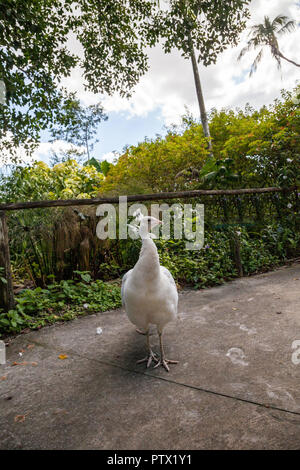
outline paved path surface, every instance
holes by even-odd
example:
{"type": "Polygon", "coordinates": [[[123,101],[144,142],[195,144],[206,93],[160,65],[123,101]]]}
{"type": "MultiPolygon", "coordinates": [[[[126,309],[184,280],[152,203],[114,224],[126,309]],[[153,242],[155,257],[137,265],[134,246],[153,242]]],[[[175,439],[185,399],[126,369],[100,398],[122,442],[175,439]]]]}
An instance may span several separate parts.
{"type": "MultiPolygon", "coordinates": [[[[144,365],[136,366],[135,361],[145,355],[145,337],[137,334],[122,310],[113,311],[78,319],[72,322],[50,327],[15,338],[7,349],[8,363],[0,368],[0,449],[257,449],[300,449],[300,364],[294,364],[300,356],[292,347],[293,342],[300,339],[300,263],[270,273],[241,279],[222,286],[201,291],[185,291],[180,294],[180,318],[165,330],[166,351],[169,358],[179,360],[179,365],[171,365],[170,374],[162,369],[145,369],[144,365]],[[96,334],[96,327],[102,327],[102,335],[96,334]],[[61,354],[68,358],[59,359],[61,354]]],[[[157,349],[157,337],[152,335],[151,339],[157,349]]]]}

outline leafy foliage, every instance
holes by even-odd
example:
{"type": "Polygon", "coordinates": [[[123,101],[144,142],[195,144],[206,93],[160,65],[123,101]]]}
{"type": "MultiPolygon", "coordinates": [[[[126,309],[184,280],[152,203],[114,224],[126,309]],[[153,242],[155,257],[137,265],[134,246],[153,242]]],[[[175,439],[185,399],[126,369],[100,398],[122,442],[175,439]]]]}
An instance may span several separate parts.
{"type": "Polygon", "coordinates": [[[65,111],[65,122],[61,125],[57,125],[52,128],[51,132],[53,140],[60,139],[78,146],[85,147],[88,160],[90,160],[90,153],[93,149],[94,145],[98,141],[95,137],[99,123],[103,120],[107,120],[107,116],[99,103],[85,107],[81,106],[79,100],[75,99],[69,103],[68,107],[65,111]]]}
{"type": "Polygon", "coordinates": [[[169,0],[165,9],[153,15],[154,21],[154,31],[160,39],[165,53],[170,53],[173,48],[177,49],[185,59],[190,59],[192,63],[194,78],[202,125],[204,133],[207,138],[207,145],[212,155],[212,147],[208,122],[197,62],[202,62],[205,66],[216,62],[218,54],[222,52],[230,45],[236,45],[240,32],[245,28],[245,19],[250,15],[246,7],[251,2],[238,0],[227,2],[214,1],[206,2],[200,2],[196,0],[169,0]]]}
{"type": "Polygon", "coordinates": [[[155,17],[155,23],[160,31],[165,52],[169,53],[173,48],[177,48],[181,52],[183,57],[190,58],[191,54],[191,46],[197,51],[199,63],[200,61],[206,66],[216,62],[218,54],[222,52],[230,45],[236,45],[240,32],[245,28],[245,19],[250,15],[247,6],[251,1],[237,0],[226,2],[218,1],[200,2],[197,0],[170,0],[168,9],[159,12],[155,17]]]}
{"type": "Polygon", "coordinates": [[[234,163],[233,159],[227,158],[223,160],[216,160],[212,157],[207,160],[205,164],[201,170],[199,175],[200,179],[202,179],[204,183],[208,183],[209,186],[216,189],[220,186],[224,188],[233,186],[234,184],[239,182],[239,178],[237,174],[233,173],[233,170],[232,170],[234,163]]]}
{"type": "Polygon", "coordinates": [[[50,0],[36,1],[6,0],[0,2],[0,79],[5,83],[7,103],[0,105],[0,135],[2,147],[11,151],[21,143],[30,151],[39,138],[40,131],[56,123],[64,125],[73,119],[73,107],[74,95],[69,95],[64,88],[58,85],[64,77],[68,77],[76,66],[83,70],[86,88],[95,93],[104,92],[110,94],[117,92],[126,96],[148,68],[147,56],[144,50],[149,18],[157,2],[153,0],[50,0]],[[71,34],[76,45],[74,54],[69,47],[71,34]],[[83,48],[83,56],[78,52],[83,48]]]}
{"type": "Polygon", "coordinates": [[[269,108],[263,107],[258,111],[247,105],[244,110],[213,110],[210,117],[210,127],[213,145],[214,158],[209,156],[202,126],[190,119],[184,119],[184,126],[177,131],[173,128],[169,130],[165,138],[158,137],[154,140],[146,140],[136,146],[129,147],[110,171],[101,188],[101,193],[114,193],[118,194],[141,193],[160,191],[171,191],[181,188],[218,188],[284,186],[291,186],[299,184],[300,172],[300,88],[296,87],[292,92],[282,91],[282,100],[276,100],[269,108]],[[195,169],[197,177],[188,178],[184,170],[195,169]]]}
{"type": "Polygon", "coordinates": [[[2,267],[0,267],[0,282],[4,284],[7,284],[7,281],[5,277],[4,278],[5,273],[4,272],[4,268],[2,267]]]}
{"type": "Polygon", "coordinates": [[[22,142],[28,145],[38,138],[41,129],[45,129],[49,123],[56,119],[60,120],[59,111],[61,103],[68,107],[68,96],[65,90],[57,88],[55,79],[67,76],[77,62],[77,58],[66,49],[67,36],[70,28],[71,1],[47,0],[42,2],[32,1],[9,0],[0,2],[0,77],[5,84],[7,104],[0,105],[0,137],[4,138],[4,148],[12,148],[22,142]]]}
{"type": "MultiPolygon", "coordinates": [[[[184,241],[159,241],[159,248],[161,263],[169,269],[179,283],[188,284],[196,288],[203,288],[224,283],[226,281],[237,277],[237,271],[232,259],[230,248],[230,237],[228,232],[219,230],[212,232],[207,232],[203,249],[195,252],[190,251],[185,249],[184,241]]],[[[237,227],[240,231],[241,251],[241,255],[245,274],[251,274],[271,267],[279,263],[279,257],[271,253],[266,243],[266,246],[255,236],[251,236],[244,230],[238,226],[237,227]]]]}
{"type": "MultiPolygon", "coordinates": [[[[97,170],[95,165],[82,167],[72,160],[50,168],[41,162],[25,168],[17,168],[11,176],[4,179],[1,186],[1,201],[10,201],[75,197],[89,197],[109,193],[120,194],[156,192],[185,188],[219,188],[273,186],[288,187],[299,184],[300,168],[300,115],[299,111],[300,93],[298,87],[291,92],[282,92],[282,100],[276,100],[272,106],[254,110],[249,105],[243,110],[229,110],[213,111],[210,118],[214,157],[209,156],[202,127],[189,116],[184,117],[182,127],[170,129],[165,138],[159,137],[128,148],[115,165],[107,166],[107,176],[97,170]]],[[[103,281],[118,278],[134,265],[138,258],[141,240],[98,240],[95,235],[97,219],[93,208],[31,210],[9,216],[12,262],[15,280],[30,279],[36,289],[23,291],[19,296],[17,308],[0,316],[0,328],[7,333],[73,317],[89,310],[94,311],[119,305],[119,291],[117,286],[110,295],[103,281]],[[89,309],[82,308],[83,303],[89,304],[89,309]]],[[[162,264],[170,270],[178,283],[200,288],[222,283],[237,276],[232,247],[233,236],[238,238],[243,270],[246,275],[264,271],[300,254],[300,190],[287,193],[256,195],[209,197],[191,203],[205,203],[205,238],[204,249],[197,251],[186,250],[184,240],[156,240],[162,264]]]]}
{"type": "Polygon", "coordinates": [[[55,282],[47,286],[47,289],[37,288],[32,290],[28,289],[23,290],[16,298],[16,308],[6,313],[0,313],[0,336],[9,333],[16,333],[26,328],[36,329],[47,324],[53,323],[57,321],[66,321],[74,318],[79,315],[82,315],[93,312],[100,312],[119,307],[121,304],[120,287],[114,284],[105,283],[99,280],[91,282],[90,276],[85,272],[81,272],[77,271],[77,275],[83,280],[76,282],[72,280],[55,282]]]}
{"type": "Polygon", "coordinates": [[[81,166],[74,160],[69,160],[65,162],[57,164],[51,168],[44,162],[35,162],[32,166],[22,167],[17,167],[10,176],[4,178],[0,187],[0,200],[13,202],[20,201],[60,199],[85,198],[90,198],[97,195],[103,180],[103,175],[93,166],[81,166]]]}
{"type": "Polygon", "coordinates": [[[192,124],[181,136],[170,129],[165,138],[158,137],[154,140],[146,140],[138,145],[129,147],[126,151],[119,159],[116,165],[111,168],[108,175],[101,188],[101,193],[141,193],[174,190],[176,183],[176,175],[182,170],[188,167],[198,167],[203,164],[208,154],[206,143],[201,126],[192,124]]]}
{"type": "MultiPolygon", "coordinates": [[[[45,0],[41,2],[33,1],[8,0],[0,3],[0,80],[5,84],[7,103],[0,104],[0,144],[16,156],[15,149],[21,144],[30,152],[39,138],[41,130],[48,128],[57,136],[59,128],[68,130],[78,122],[79,113],[74,111],[75,96],[58,84],[77,67],[82,70],[86,88],[94,93],[118,94],[128,97],[140,78],[148,69],[147,47],[151,47],[161,41],[166,53],[174,47],[181,51],[184,57],[190,57],[191,45],[198,50],[199,58],[205,65],[215,62],[218,54],[229,45],[237,44],[238,35],[246,25],[244,20],[248,15],[246,7],[250,0],[242,0],[201,2],[194,0],[169,0],[167,9],[156,0],[45,0]],[[71,35],[76,46],[74,54],[70,49],[68,40],[71,35]],[[76,51],[83,49],[83,56],[76,51]]],[[[90,131],[91,127],[84,125],[82,129],[90,131]]],[[[88,123],[88,116],[84,114],[84,123],[88,123]]],[[[98,110],[90,109],[92,113],[98,110]]]]}

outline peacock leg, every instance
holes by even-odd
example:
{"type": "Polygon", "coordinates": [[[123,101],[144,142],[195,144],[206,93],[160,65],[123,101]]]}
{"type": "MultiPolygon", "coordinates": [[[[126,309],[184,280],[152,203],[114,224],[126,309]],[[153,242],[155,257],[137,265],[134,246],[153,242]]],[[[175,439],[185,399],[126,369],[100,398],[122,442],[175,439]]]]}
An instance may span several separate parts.
{"type": "Polygon", "coordinates": [[[145,358],[138,361],[137,360],[137,364],[141,364],[142,363],[147,362],[147,368],[149,368],[152,362],[152,361],[157,362],[159,362],[159,360],[155,353],[153,352],[150,344],[149,331],[149,330],[145,333],[147,336],[147,340],[148,356],[145,357],[145,358]]]}
{"type": "Polygon", "coordinates": [[[155,368],[161,365],[162,366],[166,369],[167,372],[169,372],[169,369],[168,364],[177,364],[178,362],[179,361],[170,360],[165,358],[165,356],[162,338],[162,332],[158,332],[159,336],[160,346],[160,350],[161,354],[160,359],[154,367],[155,368]]]}

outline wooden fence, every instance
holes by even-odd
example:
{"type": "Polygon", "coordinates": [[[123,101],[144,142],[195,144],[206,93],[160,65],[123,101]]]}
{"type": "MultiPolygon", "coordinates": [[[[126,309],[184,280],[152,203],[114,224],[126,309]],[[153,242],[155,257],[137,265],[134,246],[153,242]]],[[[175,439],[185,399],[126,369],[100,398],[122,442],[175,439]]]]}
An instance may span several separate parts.
{"type": "MultiPolygon", "coordinates": [[[[119,203],[119,197],[100,197],[89,199],[78,199],[35,201],[0,204],[0,278],[4,278],[6,282],[0,281],[0,307],[6,311],[13,308],[15,304],[14,298],[9,246],[9,237],[7,224],[6,211],[22,210],[38,208],[57,207],[98,205],[104,203],[119,203]]],[[[266,188],[235,189],[221,190],[199,190],[155,193],[153,194],[127,195],[127,202],[137,202],[172,199],[186,199],[203,197],[208,196],[220,196],[224,195],[228,196],[269,193],[290,193],[299,189],[296,187],[285,188],[270,187],[266,188]]],[[[233,242],[233,255],[239,276],[243,275],[242,267],[239,252],[238,240],[236,236],[233,242]]]]}

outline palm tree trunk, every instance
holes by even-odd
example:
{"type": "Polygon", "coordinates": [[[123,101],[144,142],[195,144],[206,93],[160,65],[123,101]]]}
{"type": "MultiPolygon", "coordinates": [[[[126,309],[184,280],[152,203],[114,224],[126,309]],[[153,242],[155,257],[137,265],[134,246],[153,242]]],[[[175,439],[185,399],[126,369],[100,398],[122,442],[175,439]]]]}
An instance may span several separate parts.
{"type": "Polygon", "coordinates": [[[273,50],[274,55],[276,55],[285,60],[289,62],[298,67],[300,67],[300,64],[295,63],[294,61],[287,58],[282,54],[278,48],[273,45],[271,45],[271,47],[273,50]]]}
{"type": "Polygon", "coordinates": [[[193,45],[192,47],[192,43],[190,47],[190,52],[193,70],[194,78],[199,106],[200,110],[201,121],[203,128],[204,134],[208,139],[208,147],[211,151],[212,148],[211,139],[209,128],[207,115],[202,90],[199,72],[195,55],[193,45]]]}
{"type": "Polygon", "coordinates": [[[278,50],[276,51],[278,51],[278,55],[283,59],[293,64],[298,67],[300,67],[300,64],[295,63],[294,61],[287,58],[278,50]]]}
{"type": "Polygon", "coordinates": [[[88,163],[90,160],[89,146],[88,143],[88,128],[86,125],[85,140],[87,153],[88,163]]]}

